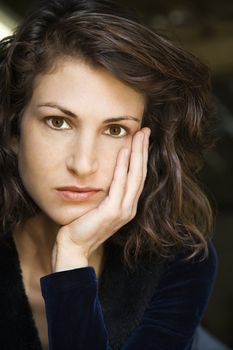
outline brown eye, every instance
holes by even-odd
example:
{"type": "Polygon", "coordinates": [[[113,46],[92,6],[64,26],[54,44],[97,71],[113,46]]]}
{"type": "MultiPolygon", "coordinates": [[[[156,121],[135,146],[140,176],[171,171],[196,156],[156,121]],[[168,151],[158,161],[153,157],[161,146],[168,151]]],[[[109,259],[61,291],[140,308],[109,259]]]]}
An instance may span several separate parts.
{"type": "Polygon", "coordinates": [[[129,133],[128,129],[125,127],[123,127],[119,125],[115,125],[108,127],[107,131],[107,135],[109,135],[117,138],[125,136],[129,133]]]}
{"type": "Polygon", "coordinates": [[[52,125],[55,127],[61,127],[63,123],[63,120],[57,118],[53,118],[52,121],[52,125]]]}
{"type": "Polygon", "coordinates": [[[114,126],[109,128],[110,132],[110,134],[114,135],[115,136],[119,136],[121,132],[121,127],[117,126],[114,126]]]}
{"type": "Polygon", "coordinates": [[[52,129],[59,130],[65,130],[70,129],[70,128],[67,122],[66,122],[64,118],[56,117],[50,117],[46,118],[46,123],[48,123],[48,124],[52,129]],[[65,124],[68,125],[68,129],[67,127],[61,127],[65,124]]]}

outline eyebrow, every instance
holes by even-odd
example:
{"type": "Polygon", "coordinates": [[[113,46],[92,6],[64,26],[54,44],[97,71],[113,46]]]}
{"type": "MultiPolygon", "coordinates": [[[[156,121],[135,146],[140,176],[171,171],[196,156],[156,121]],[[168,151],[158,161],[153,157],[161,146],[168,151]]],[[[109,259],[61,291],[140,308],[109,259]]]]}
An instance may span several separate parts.
{"type": "MultiPolygon", "coordinates": [[[[78,119],[78,116],[73,112],[69,110],[65,107],[55,103],[49,102],[45,102],[47,103],[38,104],[37,107],[39,108],[44,107],[48,107],[59,110],[70,117],[78,119]]],[[[119,121],[126,120],[132,120],[140,123],[141,121],[141,120],[132,116],[123,116],[119,117],[109,118],[103,121],[104,125],[106,123],[119,121]]]]}

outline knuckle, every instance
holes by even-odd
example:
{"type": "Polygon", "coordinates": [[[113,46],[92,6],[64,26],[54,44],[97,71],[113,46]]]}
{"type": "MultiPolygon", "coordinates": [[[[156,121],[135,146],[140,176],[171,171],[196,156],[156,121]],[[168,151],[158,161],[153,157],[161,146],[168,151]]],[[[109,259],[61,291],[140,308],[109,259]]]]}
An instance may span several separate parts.
{"type": "Polygon", "coordinates": [[[143,173],[141,173],[137,175],[138,184],[139,183],[141,183],[143,179],[144,178],[143,173]]]}
{"type": "Polygon", "coordinates": [[[118,219],[121,215],[121,210],[120,206],[115,204],[116,205],[110,205],[108,209],[107,215],[109,216],[107,217],[111,219],[110,220],[114,221],[118,219]]]}
{"type": "Polygon", "coordinates": [[[108,218],[112,219],[111,220],[115,219],[116,215],[117,217],[117,212],[116,208],[110,207],[108,210],[108,218]]]}
{"type": "Polygon", "coordinates": [[[124,207],[123,213],[123,217],[125,221],[129,221],[131,219],[132,213],[132,208],[130,207],[126,207],[125,209],[124,207]]]}

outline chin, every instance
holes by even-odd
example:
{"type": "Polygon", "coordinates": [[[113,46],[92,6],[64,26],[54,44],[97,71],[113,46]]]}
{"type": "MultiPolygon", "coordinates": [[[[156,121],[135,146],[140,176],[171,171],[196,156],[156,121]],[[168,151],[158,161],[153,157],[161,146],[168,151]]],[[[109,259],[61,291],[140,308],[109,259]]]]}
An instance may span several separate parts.
{"type": "Polygon", "coordinates": [[[96,205],[90,206],[90,205],[87,207],[81,207],[63,208],[64,209],[60,208],[56,213],[48,213],[48,216],[58,225],[62,226],[70,224],[70,223],[84,215],[92,209],[96,207],[96,205]]]}

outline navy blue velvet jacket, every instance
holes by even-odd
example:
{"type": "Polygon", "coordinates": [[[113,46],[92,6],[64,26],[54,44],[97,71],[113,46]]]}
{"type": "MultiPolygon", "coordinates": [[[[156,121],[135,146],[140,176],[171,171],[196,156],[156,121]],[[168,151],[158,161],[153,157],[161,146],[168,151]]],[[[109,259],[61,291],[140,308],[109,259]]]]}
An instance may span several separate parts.
{"type": "MultiPolygon", "coordinates": [[[[95,270],[91,267],[79,268],[67,271],[53,273],[40,279],[41,289],[45,302],[49,336],[50,350],[108,350],[113,349],[136,350],[153,349],[174,350],[191,349],[195,331],[202,318],[208,302],[216,275],[217,259],[213,244],[209,241],[209,257],[200,263],[197,258],[188,263],[183,261],[184,251],[168,260],[163,260],[156,256],[150,261],[145,258],[134,271],[123,269],[121,254],[118,250],[109,248],[104,271],[98,281],[96,277],[95,270]]],[[[42,349],[30,306],[25,291],[17,251],[13,240],[9,239],[8,246],[0,244],[0,344],[2,350],[38,350],[42,349]]]]}

